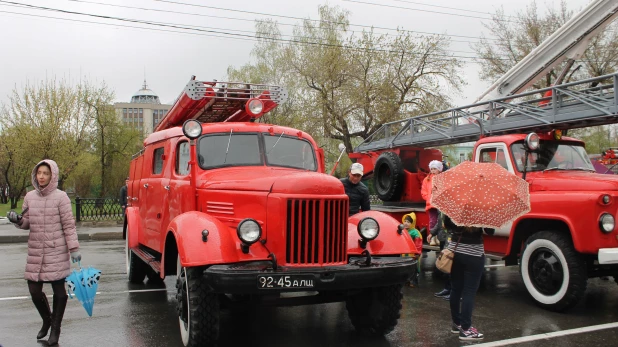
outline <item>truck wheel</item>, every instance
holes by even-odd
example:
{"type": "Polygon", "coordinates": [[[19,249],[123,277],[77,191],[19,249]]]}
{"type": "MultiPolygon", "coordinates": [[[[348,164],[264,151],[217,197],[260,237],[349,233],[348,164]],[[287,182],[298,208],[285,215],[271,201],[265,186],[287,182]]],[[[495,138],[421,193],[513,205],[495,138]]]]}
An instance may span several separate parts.
{"type": "Polygon", "coordinates": [[[374,170],[374,187],[379,198],[384,201],[395,201],[400,198],[403,188],[404,172],[401,160],[397,154],[393,152],[383,152],[377,159],[374,170]]]}
{"type": "Polygon", "coordinates": [[[183,346],[189,346],[193,347],[202,346],[210,346],[215,344],[219,336],[219,322],[220,302],[217,294],[209,293],[208,289],[199,269],[182,267],[179,256],[177,262],[177,279],[176,284],[177,292],[176,296],[180,330],[183,346]]]}
{"type": "Polygon", "coordinates": [[[356,330],[363,334],[375,336],[382,336],[392,331],[397,324],[402,306],[401,302],[403,297],[402,290],[402,284],[382,287],[366,289],[359,293],[347,299],[346,306],[349,317],[356,330]]]}
{"type": "Polygon", "coordinates": [[[125,247],[126,259],[126,268],[128,279],[131,283],[143,283],[146,275],[147,265],[129,249],[129,236],[130,230],[127,226],[126,233],[125,247]]]}
{"type": "Polygon", "coordinates": [[[585,262],[575,250],[570,239],[566,236],[557,232],[541,231],[529,237],[521,257],[520,268],[523,281],[529,293],[539,306],[552,311],[564,311],[576,305],[583,296],[587,285],[587,275],[585,262]]]}

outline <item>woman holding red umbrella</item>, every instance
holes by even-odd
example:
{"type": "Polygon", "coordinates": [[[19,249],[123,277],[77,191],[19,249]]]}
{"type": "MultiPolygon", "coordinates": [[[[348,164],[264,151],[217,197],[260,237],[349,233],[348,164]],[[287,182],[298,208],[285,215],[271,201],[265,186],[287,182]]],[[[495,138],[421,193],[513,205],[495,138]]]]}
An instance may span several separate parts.
{"type": "Polygon", "coordinates": [[[471,318],[474,305],[474,300],[484,268],[485,259],[483,239],[483,231],[493,235],[493,229],[482,228],[498,228],[517,219],[530,211],[530,199],[528,183],[495,163],[485,163],[465,162],[435,177],[433,181],[431,204],[440,210],[445,215],[444,225],[453,235],[447,248],[454,253],[451,271],[451,291],[450,302],[452,321],[451,332],[459,334],[460,340],[482,340],[484,335],[472,326],[471,318]]]}

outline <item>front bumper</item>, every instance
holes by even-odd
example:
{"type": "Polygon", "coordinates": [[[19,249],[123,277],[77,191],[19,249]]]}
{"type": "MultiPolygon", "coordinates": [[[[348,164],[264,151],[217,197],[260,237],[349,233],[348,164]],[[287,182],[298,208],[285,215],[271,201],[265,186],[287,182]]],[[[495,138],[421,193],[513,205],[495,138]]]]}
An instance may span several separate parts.
{"type": "Polygon", "coordinates": [[[598,250],[598,263],[601,265],[618,264],[618,248],[603,248],[598,250]]]}
{"type": "Polygon", "coordinates": [[[405,283],[412,275],[416,269],[417,261],[411,258],[385,257],[373,257],[369,266],[364,265],[365,257],[352,257],[347,265],[308,268],[288,267],[278,267],[276,271],[272,269],[272,263],[263,261],[226,265],[214,265],[204,270],[203,275],[212,292],[235,294],[264,294],[280,292],[315,291],[338,291],[391,285],[405,283]],[[313,286],[309,288],[274,288],[264,289],[258,288],[258,276],[301,276],[312,279],[313,286]]]}

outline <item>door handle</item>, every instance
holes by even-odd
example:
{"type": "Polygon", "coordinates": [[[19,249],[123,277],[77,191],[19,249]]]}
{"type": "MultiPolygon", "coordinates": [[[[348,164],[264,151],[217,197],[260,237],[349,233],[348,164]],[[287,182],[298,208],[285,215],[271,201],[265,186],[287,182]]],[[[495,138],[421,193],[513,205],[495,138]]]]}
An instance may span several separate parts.
{"type": "Polygon", "coordinates": [[[149,186],[148,184],[144,184],[143,187],[147,189],[149,186]]]}
{"type": "Polygon", "coordinates": [[[164,189],[168,190],[169,191],[170,190],[170,186],[168,185],[163,187],[165,188],[164,189]]]}
{"type": "Polygon", "coordinates": [[[137,201],[139,199],[137,197],[133,197],[132,199],[133,201],[137,201]]]}

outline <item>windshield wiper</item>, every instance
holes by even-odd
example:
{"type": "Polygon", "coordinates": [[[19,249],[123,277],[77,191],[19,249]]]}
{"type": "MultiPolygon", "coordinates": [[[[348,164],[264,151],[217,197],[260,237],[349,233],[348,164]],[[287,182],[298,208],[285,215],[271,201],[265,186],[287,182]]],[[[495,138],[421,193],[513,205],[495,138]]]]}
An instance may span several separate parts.
{"type": "Polygon", "coordinates": [[[569,170],[565,168],[556,167],[552,167],[550,168],[544,169],[543,172],[547,171],[558,170],[569,170]]]}
{"type": "Polygon", "coordinates": [[[228,155],[230,143],[233,131],[233,129],[230,130],[230,135],[228,139],[228,142],[225,156],[223,165],[224,164],[226,163],[227,153],[228,155]]]}
{"type": "Polygon", "coordinates": [[[275,143],[271,148],[266,154],[268,155],[274,148],[278,143],[282,136],[283,136],[284,132],[283,131],[275,143]]]}

